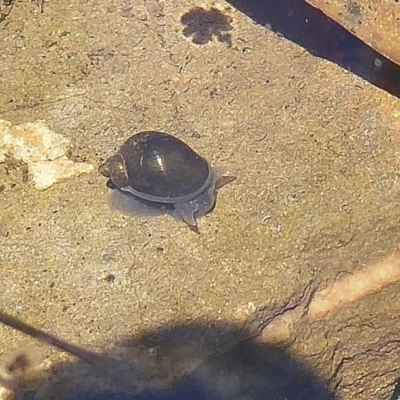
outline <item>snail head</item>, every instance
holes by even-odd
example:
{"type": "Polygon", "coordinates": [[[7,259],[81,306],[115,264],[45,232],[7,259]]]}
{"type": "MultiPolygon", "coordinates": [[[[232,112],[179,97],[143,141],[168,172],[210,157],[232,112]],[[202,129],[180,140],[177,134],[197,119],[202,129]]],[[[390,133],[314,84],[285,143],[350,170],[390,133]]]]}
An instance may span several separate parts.
{"type": "Polygon", "coordinates": [[[128,184],[129,178],[125,162],[123,158],[120,154],[117,154],[112,156],[105,162],[99,166],[98,171],[100,174],[111,180],[113,184],[120,188],[126,187],[128,184]]]}

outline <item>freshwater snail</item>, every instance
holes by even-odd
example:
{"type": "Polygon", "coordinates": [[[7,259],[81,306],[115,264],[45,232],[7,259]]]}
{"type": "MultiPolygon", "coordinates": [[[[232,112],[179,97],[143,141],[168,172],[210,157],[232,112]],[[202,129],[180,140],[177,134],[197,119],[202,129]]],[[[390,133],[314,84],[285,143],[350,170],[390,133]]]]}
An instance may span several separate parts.
{"type": "MultiPolygon", "coordinates": [[[[214,207],[216,199],[216,190],[228,182],[220,183],[222,178],[210,165],[206,160],[182,141],[175,137],[165,133],[152,131],[146,131],[134,135],[127,139],[118,152],[99,166],[99,173],[111,180],[112,184],[120,190],[128,193],[138,200],[154,206],[173,209],[173,214],[183,220],[193,229],[197,230],[196,218],[200,217],[206,214],[214,207]]],[[[231,182],[235,177],[230,177],[231,182]]]]}

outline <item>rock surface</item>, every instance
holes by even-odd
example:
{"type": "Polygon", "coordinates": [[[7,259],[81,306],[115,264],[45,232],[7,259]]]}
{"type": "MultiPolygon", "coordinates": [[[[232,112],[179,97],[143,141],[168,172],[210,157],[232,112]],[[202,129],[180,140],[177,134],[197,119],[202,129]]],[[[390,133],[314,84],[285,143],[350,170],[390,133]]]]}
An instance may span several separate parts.
{"type": "MultiPolygon", "coordinates": [[[[96,165],[115,152],[127,137],[142,130],[161,130],[178,136],[216,165],[226,166],[238,179],[220,191],[214,212],[199,220],[200,236],[167,215],[137,217],[116,212],[109,207],[110,192],[101,176],[86,174],[60,182],[49,190],[38,191],[25,180],[26,167],[22,161],[0,164],[0,222],[10,234],[0,238],[0,261],[2,277],[0,307],[20,319],[80,346],[103,354],[105,364],[118,355],[135,367],[131,381],[145,391],[169,387],[200,366],[210,354],[217,358],[198,372],[205,387],[213,388],[212,377],[227,388],[238,388],[229,399],[246,395],[238,377],[246,376],[251,383],[251,371],[275,371],[263,361],[275,352],[270,335],[260,336],[254,350],[261,358],[257,365],[218,361],[217,355],[244,338],[242,325],[250,326],[244,336],[265,330],[289,311],[299,311],[283,322],[292,324],[283,332],[290,339],[274,360],[281,360],[282,370],[268,381],[291,389],[285,372],[292,364],[302,374],[341,399],[389,399],[400,373],[398,354],[399,284],[396,278],[372,291],[371,278],[363,297],[358,286],[354,301],[325,309],[320,318],[308,319],[307,308],[317,292],[349,276],[361,277],[395,253],[400,239],[399,206],[400,105],[397,100],[333,64],[308,54],[304,49],[254,23],[223,1],[196,3],[186,0],[167,2],[150,0],[110,2],[73,0],[66,2],[46,2],[43,15],[29,2],[17,2],[0,31],[0,117],[16,126],[27,122],[45,120],[47,127],[72,143],[71,160],[96,165]],[[235,378],[231,386],[224,371],[227,364],[235,365],[235,378]],[[126,338],[132,351],[124,352],[118,344],[126,338]]],[[[43,399],[52,395],[61,400],[70,389],[110,386],[82,363],[14,330],[0,326],[2,355],[33,345],[53,365],[53,374],[39,389],[43,399]]],[[[254,386],[253,398],[262,397],[265,387],[254,386]]],[[[345,280],[347,292],[362,281],[345,280]]]]}

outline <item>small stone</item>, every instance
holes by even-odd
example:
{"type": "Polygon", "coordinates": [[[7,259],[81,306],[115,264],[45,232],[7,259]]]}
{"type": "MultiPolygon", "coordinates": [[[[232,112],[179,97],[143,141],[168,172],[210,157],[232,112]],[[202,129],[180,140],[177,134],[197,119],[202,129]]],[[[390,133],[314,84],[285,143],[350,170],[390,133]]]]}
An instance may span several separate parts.
{"type": "Polygon", "coordinates": [[[35,186],[36,190],[44,190],[52,186],[53,184],[66,179],[79,176],[84,173],[90,173],[94,171],[94,166],[86,163],[76,163],[70,160],[66,157],[62,157],[51,161],[40,161],[30,164],[30,174],[35,186]]]}
{"type": "Polygon", "coordinates": [[[41,121],[27,123],[14,126],[8,121],[0,120],[0,163],[6,161],[6,156],[11,155],[15,160],[19,160],[27,164],[29,174],[37,190],[43,190],[62,180],[78,176],[84,173],[90,173],[94,171],[94,165],[87,163],[76,163],[67,158],[67,152],[71,145],[70,141],[63,136],[52,131],[41,121]]]}

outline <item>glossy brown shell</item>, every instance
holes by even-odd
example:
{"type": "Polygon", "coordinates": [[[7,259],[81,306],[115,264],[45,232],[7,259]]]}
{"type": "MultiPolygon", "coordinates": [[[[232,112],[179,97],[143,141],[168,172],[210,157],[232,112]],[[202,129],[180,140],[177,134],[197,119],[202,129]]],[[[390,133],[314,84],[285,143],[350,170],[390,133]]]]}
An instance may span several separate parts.
{"type": "Polygon", "coordinates": [[[123,144],[118,153],[124,160],[127,178],[126,184],[137,192],[161,198],[177,198],[189,196],[199,190],[210,177],[210,167],[207,161],[182,141],[166,133],[148,131],[134,135],[123,144]]]}

